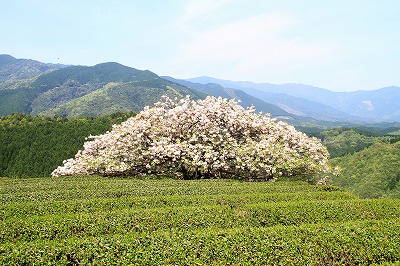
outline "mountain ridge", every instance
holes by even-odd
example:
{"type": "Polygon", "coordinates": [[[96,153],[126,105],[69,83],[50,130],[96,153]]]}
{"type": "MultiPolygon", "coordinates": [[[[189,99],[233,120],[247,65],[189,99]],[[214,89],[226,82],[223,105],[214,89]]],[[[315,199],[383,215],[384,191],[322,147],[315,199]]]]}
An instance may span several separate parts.
{"type": "Polygon", "coordinates": [[[10,55],[4,54],[0,54],[0,82],[8,81],[12,81],[32,78],[38,75],[58,69],[59,69],[67,66],[59,64],[43,63],[35,60],[29,59],[18,59],[10,55]]]}
{"type": "Polygon", "coordinates": [[[233,81],[214,78],[206,76],[183,80],[170,77],[161,77],[148,70],[140,70],[113,62],[102,63],[92,66],[69,66],[57,64],[48,64],[29,59],[18,59],[10,55],[0,54],[0,115],[6,115],[19,112],[35,115],[59,115],[63,116],[100,115],[123,111],[137,112],[147,105],[151,105],[158,100],[164,94],[174,97],[182,97],[187,94],[196,99],[200,99],[210,95],[239,100],[244,107],[254,105],[257,111],[267,112],[276,117],[305,121],[317,120],[330,122],[361,123],[400,122],[400,87],[391,86],[371,91],[336,92],[325,89],[303,84],[293,83],[282,84],[258,83],[247,81],[233,81]]]}
{"type": "MultiPolygon", "coordinates": [[[[331,118],[334,120],[338,118],[343,119],[343,113],[349,116],[343,121],[348,121],[377,122],[382,121],[389,122],[400,121],[400,87],[392,86],[369,91],[361,90],[350,92],[336,92],[325,89],[303,84],[292,83],[282,84],[256,83],[245,81],[233,81],[214,78],[212,77],[203,76],[186,80],[193,82],[197,82],[205,84],[210,82],[217,83],[223,86],[228,86],[232,88],[240,89],[251,95],[261,99],[267,102],[281,106],[287,103],[291,97],[297,97],[309,101],[308,105],[315,103],[325,105],[327,110],[337,109],[336,114],[331,118]],[[283,97],[272,93],[278,93],[290,96],[283,101],[283,97]]],[[[298,112],[308,113],[297,106],[292,106],[292,109],[298,112]]],[[[324,112],[323,108],[315,108],[323,114],[324,112]]],[[[302,105],[307,106],[306,102],[302,102],[302,105]]]]}
{"type": "Polygon", "coordinates": [[[258,112],[270,113],[274,117],[278,117],[282,118],[284,117],[289,118],[294,115],[287,112],[281,108],[275,105],[267,103],[257,98],[252,96],[241,90],[235,89],[225,88],[219,84],[213,83],[204,84],[198,83],[194,83],[189,81],[177,79],[170,77],[166,76],[162,76],[162,78],[169,80],[182,85],[216,97],[221,97],[229,99],[236,99],[244,108],[254,105],[254,106],[258,112]]]}
{"type": "MultiPolygon", "coordinates": [[[[43,115],[52,116],[57,115],[65,117],[80,116],[95,116],[106,115],[117,112],[139,112],[147,105],[151,105],[160,99],[163,94],[172,97],[181,97],[188,95],[195,99],[203,98],[206,96],[199,92],[163,79],[149,70],[140,70],[125,66],[115,62],[99,63],[94,66],[69,66],[42,73],[29,79],[16,80],[11,87],[7,87],[9,80],[0,87],[0,115],[6,115],[19,112],[35,115],[43,115]]],[[[6,57],[8,67],[16,62],[13,58],[6,57]]],[[[37,62],[31,62],[34,68],[37,62]]],[[[31,61],[23,61],[27,64],[31,61]]]]}

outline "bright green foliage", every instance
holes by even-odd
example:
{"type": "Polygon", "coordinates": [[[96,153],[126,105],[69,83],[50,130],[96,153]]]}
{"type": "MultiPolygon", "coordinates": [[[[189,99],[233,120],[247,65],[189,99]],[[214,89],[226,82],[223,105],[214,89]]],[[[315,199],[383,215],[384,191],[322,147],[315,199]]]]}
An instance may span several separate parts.
{"type": "Polygon", "coordinates": [[[369,146],[373,143],[379,141],[384,141],[388,142],[395,138],[394,137],[384,136],[371,136],[364,134],[360,133],[354,129],[345,129],[339,128],[320,132],[319,136],[323,141],[323,143],[327,148],[332,158],[343,156],[348,154],[352,154],[365,148],[369,146]]]}
{"type": "Polygon", "coordinates": [[[77,150],[81,149],[86,137],[90,134],[99,134],[111,129],[112,125],[124,121],[134,113],[120,113],[111,116],[96,118],[89,117],[68,119],[59,117],[54,118],[16,114],[0,118],[0,176],[19,177],[26,177],[49,176],[51,172],[67,158],[74,156],[77,150]]]}
{"type": "Polygon", "coordinates": [[[194,180],[190,181],[167,179],[107,178],[92,176],[84,177],[22,179],[0,179],[0,233],[0,265],[42,264],[65,265],[79,262],[83,265],[276,265],[362,265],[390,263],[400,260],[400,241],[400,201],[396,199],[361,200],[353,195],[330,186],[314,186],[301,181],[245,182],[234,180],[194,180]]]}
{"type": "Polygon", "coordinates": [[[91,116],[103,116],[118,112],[126,112],[131,111],[138,112],[142,110],[145,106],[150,105],[156,102],[164,95],[168,95],[172,97],[182,97],[177,90],[184,94],[188,93],[182,87],[174,86],[178,89],[169,86],[165,86],[165,81],[159,79],[157,80],[147,81],[119,82],[111,82],[98,88],[94,91],[77,97],[70,96],[69,86],[65,93],[71,98],[59,104],[53,108],[46,109],[45,103],[51,95],[57,93],[59,98],[60,90],[57,88],[46,92],[37,98],[41,100],[38,106],[43,109],[33,111],[41,111],[40,115],[51,116],[61,114],[68,117],[91,116]]]}
{"type": "Polygon", "coordinates": [[[338,177],[334,177],[333,182],[335,184],[349,189],[353,192],[365,198],[388,197],[395,197],[400,198],[400,142],[393,143],[393,144],[378,142],[365,149],[352,155],[336,158],[331,161],[332,165],[337,165],[342,169],[341,173],[338,177]]]}

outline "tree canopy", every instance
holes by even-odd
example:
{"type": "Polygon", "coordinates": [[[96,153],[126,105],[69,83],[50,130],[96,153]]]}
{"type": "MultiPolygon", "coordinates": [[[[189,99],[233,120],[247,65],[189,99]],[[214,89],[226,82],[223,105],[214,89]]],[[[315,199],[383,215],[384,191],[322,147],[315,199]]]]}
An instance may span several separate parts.
{"type": "Polygon", "coordinates": [[[15,177],[30,177],[49,176],[54,169],[66,158],[73,156],[77,150],[81,148],[88,134],[101,134],[111,129],[113,124],[120,123],[135,114],[131,113],[118,113],[108,116],[98,117],[63,118],[58,116],[52,117],[32,116],[18,113],[8,116],[0,117],[0,176],[15,177]]]}

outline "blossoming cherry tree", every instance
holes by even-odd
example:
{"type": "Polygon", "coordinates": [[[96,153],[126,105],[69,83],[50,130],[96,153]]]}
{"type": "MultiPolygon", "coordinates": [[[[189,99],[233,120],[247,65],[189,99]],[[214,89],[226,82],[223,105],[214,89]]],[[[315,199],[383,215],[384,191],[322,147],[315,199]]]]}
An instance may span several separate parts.
{"type": "Polygon", "coordinates": [[[114,125],[111,131],[99,136],[92,136],[84,144],[84,149],[76,154],[75,158],[66,160],[63,165],[53,171],[52,176],[77,175],[93,175],[116,176],[154,174],[171,175],[185,179],[210,178],[229,178],[251,180],[270,180],[279,176],[312,175],[330,171],[328,163],[329,154],[319,140],[307,136],[286,123],[273,119],[267,114],[257,114],[253,107],[245,109],[234,100],[211,97],[196,102],[188,97],[178,100],[165,97],[152,107],[147,107],[137,115],[118,125],[114,125]]]}

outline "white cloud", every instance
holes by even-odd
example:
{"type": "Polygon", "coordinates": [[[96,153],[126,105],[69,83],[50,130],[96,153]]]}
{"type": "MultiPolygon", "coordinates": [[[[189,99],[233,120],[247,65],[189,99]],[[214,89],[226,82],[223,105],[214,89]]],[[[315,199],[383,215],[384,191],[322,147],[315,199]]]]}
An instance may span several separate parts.
{"type": "Polygon", "coordinates": [[[231,1],[229,0],[190,0],[192,1],[187,1],[185,5],[185,12],[181,19],[178,21],[181,23],[187,23],[193,21],[193,20],[202,19],[206,18],[209,14],[218,9],[229,2],[231,1]]]}
{"type": "Polygon", "coordinates": [[[194,39],[184,45],[184,56],[196,58],[198,55],[205,56],[221,60],[240,57],[253,51],[254,51],[254,47],[261,46],[267,42],[265,41],[272,41],[276,35],[283,31],[295,23],[293,20],[285,16],[269,15],[262,15],[238,21],[216,28],[210,31],[202,32],[198,33],[194,39]]]}
{"type": "Polygon", "coordinates": [[[181,65],[186,67],[191,66],[193,70],[186,68],[186,72],[180,69],[181,74],[190,76],[195,72],[201,72],[207,74],[207,69],[225,77],[248,77],[248,79],[258,80],[267,73],[272,74],[287,71],[291,71],[320,63],[335,52],[336,46],[299,38],[294,31],[299,22],[287,13],[269,13],[238,20],[209,30],[197,32],[193,35],[191,40],[183,44],[180,55],[174,59],[175,67],[181,65]]]}

